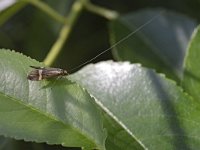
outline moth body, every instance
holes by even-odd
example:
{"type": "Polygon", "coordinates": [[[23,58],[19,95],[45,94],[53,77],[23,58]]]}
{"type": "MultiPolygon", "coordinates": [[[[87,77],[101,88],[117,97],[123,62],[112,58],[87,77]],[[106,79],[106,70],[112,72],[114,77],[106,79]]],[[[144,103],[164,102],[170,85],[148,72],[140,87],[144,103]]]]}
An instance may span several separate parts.
{"type": "Polygon", "coordinates": [[[45,79],[49,79],[63,76],[68,75],[67,71],[59,68],[49,68],[41,67],[31,66],[30,67],[35,69],[33,70],[28,74],[27,79],[28,79],[32,81],[39,81],[45,79]]]}

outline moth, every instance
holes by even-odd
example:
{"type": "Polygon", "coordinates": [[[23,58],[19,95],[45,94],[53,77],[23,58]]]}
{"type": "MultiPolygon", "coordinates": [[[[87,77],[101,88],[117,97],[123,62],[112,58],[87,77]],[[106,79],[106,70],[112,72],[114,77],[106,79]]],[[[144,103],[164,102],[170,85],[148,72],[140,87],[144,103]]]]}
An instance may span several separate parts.
{"type": "Polygon", "coordinates": [[[32,81],[39,81],[45,79],[49,79],[53,78],[60,77],[68,75],[67,71],[63,69],[57,68],[49,68],[34,66],[29,66],[35,70],[30,71],[27,77],[27,79],[31,80],[32,81]]]}

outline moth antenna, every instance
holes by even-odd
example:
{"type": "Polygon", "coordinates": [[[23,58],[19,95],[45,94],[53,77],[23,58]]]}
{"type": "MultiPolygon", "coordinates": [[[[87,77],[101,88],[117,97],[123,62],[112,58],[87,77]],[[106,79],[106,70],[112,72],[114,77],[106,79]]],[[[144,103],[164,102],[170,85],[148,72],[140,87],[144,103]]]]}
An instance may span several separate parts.
{"type": "Polygon", "coordinates": [[[85,63],[82,63],[76,67],[75,67],[69,71],[73,71],[81,67],[90,62],[94,60],[100,56],[113,48],[123,42],[127,39],[133,35],[137,32],[141,30],[143,28],[149,24],[163,13],[166,11],[164,10],[163,10],[158,13],[158,14],[154,16],[150,19],[135,30],[132,32],[126,35],[125,37],[118,41],[108,48],[104,50],[100,53],[94,57],[90,59],[89,60],[84,62],[85,63]]]}

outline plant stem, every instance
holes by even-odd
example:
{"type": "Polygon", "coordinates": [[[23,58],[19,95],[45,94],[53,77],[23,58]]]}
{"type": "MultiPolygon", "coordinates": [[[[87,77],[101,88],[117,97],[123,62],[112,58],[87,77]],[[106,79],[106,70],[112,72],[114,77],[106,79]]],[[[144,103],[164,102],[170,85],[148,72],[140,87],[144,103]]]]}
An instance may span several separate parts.
{"type": "Polygon", "coordinates": [[[85,2],[84,5],[87,10],[97,14],[104,17],[109,20],[111,20],[116,19],[119,15],[116,11],[110,10],[99,6],[95,5],[88,1],[89,2],[85,2]]]}
{"type": "Polygon", "coordinates": [[[83,7],[82,3],[79,1],[75,1],[69,14],[68,18],[68,22],[64,24],[59,34],[59,36],[57,40],[53,45],[50,51],[44,60],[44,64],[48,66],[52,65],[52,64],[56,59],[61,51],[64,44],[67,39],[68,38],[73,26],[77,19],[83,7]]]}
{"type": "Polygon", "coordinates": [[[66,22],[66,18],[61,15],[55,11],[55,10],[50,7],[45,3],[39,0],[24,0],[22,1],[28,2],[38,8],[43,11],[47,14],[54,19],[59,22],[64,23],[66,22]]]}

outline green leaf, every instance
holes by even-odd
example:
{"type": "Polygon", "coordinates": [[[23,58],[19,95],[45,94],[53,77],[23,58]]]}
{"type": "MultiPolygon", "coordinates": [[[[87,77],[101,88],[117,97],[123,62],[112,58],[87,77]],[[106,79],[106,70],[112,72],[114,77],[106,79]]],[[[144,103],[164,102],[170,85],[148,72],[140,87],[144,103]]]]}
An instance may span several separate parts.
{"type": "Polygon", "coordinates": [[[102,117],[95,105],[93,100],[88,93],[75,83],[70,82],[65,78],[49,81],[44,80],[42,81],[31,81],[27,80],[27,73],[31,70],[30,65],[39,66],[43,65],[21,54],[5,50],[0,50],[0,61],[1,59],[0,68],[0,134],[5,136],[12,137],[16,139],[23,139],[26,141],[45,142],[49,144],[60,144],[64,146],[82,147],[86,149],[98,148],[99,149],[104,149],[104,144],[106,136],[103,127],[102,117]]]}
{"type": "Polygon", "coordinates": [[[149,9],[127,14],[116,20],[110,23],[111,46],[129,34],[135,32],[132,36],[117,45],[113,50],[114,57],[118,60],[127,60],[133,62],[138,62],[143,64],[144,66],[153,68],[160,72],[164,73],[170,77],[176,79],[181,77],[183,69],[183,61],[185,54],[186,48],[190,37],[196,24],[194,20],[183,15],[176,13],[159,9],[149,9]],[[140,30],[139,28],[142,26],[143,26],[140,30]],[[154,19],[150,21],[153,17],[154,19]]]}
{"type": "Polygon", "coordinates": [[[185,58],[184,74],[182,82],[183,85],[185,90],[194,98],[197,100],[200,100],[200,94],[199,96],[200,86],[200,70],[199,66],[200,50],[200,26],[198,26],[194,32],[188,48],[187,54],[185,58]]]}
{"type": "MultiPolygon", "coordinates": [[[[95,98],[95,102],[99,105],[99,107],[107,113],[126,133],[128,135],[145,149],[153,150],[158,149],[163,149],[167,150],[176,149],[199,149],[200,145],[199,135],[200,131],[199,119],[200,111],[200,107],[198,103],[189,97],[171,80],[167,79],[162,75],[158,75],[153,71],[135,64],[130,64],[127,62],[115,62],[110,61],[106,62],[102,62],[94,65],[89,65],[70,77],[71,80],[75,81],[87,89],[90,94],[95,98]]],[[[120,130],[115,135],[119,134],[120,130]]],[[[108,137],[110,136],[108,130],[108,137]]],[[[113,141],[115,140],[113,135],[113,141]]],[[[129,148],[125,147],[123,149],[129,148]]]]}

